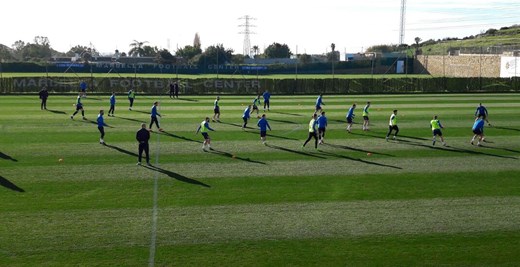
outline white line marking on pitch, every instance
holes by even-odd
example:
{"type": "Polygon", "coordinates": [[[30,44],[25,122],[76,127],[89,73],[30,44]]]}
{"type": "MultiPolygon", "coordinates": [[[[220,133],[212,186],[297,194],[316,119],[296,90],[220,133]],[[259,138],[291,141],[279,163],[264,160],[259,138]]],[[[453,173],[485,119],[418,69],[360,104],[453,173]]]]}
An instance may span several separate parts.
{"type": "MultiPolygon", "coordinates": [[[[155,262],[156,243],[157,229],[157,224],[158,210],[157,206],[158,192],[158,179],[159,173],[157,170],[155,173],[154,181],[153,204],[152,220],[151,239],[150,245],[149,266],[153,267],[155,262]]],[[[157,135],[155,165],[157,168],[159,165],[160,143],[160,134],[155,134],[157,135]]]]}

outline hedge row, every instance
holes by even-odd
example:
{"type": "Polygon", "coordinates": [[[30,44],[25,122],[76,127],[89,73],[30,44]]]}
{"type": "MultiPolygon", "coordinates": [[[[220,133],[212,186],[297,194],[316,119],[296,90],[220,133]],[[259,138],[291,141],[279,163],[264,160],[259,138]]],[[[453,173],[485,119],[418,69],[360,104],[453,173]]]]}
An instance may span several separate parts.
{"type": "MultiPolygon", "coordinates": [[[[191,95],[214,94],[253,94],[267,90],[275,94],[315,94],[319,93],[334,94],[380,94],[403,93],[454,93],[487,92],[493,93],[502,92],[520,92],[520,78],[514,78],[383,78],[333,79],[197,79],[181,80],[180,93],[191,95]]],[[[52,93],[73,93],[79,90],[79,80],[75,78],[57,77],[26,77],[22,78],[0,78],[0,94],[32,93],[37,92],[44,86],[52,93]]],[[[138,92],[146,94],[160,94],[168,91],[169,79],[149,78],[87,78],[86,82],[90,85],[88,91],[96,93],[125,92],[132,88],[138,92]]]]}

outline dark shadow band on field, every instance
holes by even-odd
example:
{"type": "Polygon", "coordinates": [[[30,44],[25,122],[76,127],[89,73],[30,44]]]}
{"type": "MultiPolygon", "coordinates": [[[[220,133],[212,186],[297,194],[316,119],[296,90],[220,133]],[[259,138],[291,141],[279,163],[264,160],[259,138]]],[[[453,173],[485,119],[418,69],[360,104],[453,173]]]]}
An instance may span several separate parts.
{"type": "Polygon", "coordinates": [[[142,166],[153,171],[159,172],[168,175],[168,176],[181,182],[197,185],[199,185],[205,187],[210,188],[211,186],[199,181],[195,180],[174,172],[164,169],[154,166],[148,166],[144,165],[142,166]]]}
{"type": "Polygon", "coordinates": [[[367,153],[371,153],[377,155],[381,155],[391,157],[395,157],[395,155],[394,155],[372,151],[356,148],[343,145],[340,145],[328,143],[325,143],[322,145],[327,146],[348,150],[350,150],[367,153]]]}
{"type": "Polygon", "coordinates": [[[2,176],[0,176],[0,185],[2,185],[2,186],[12,190],[14,191],[21,192],[25,192],[25,190],[17,186],[13,183],[7,179],[2,176]]]}
{"type": "MultiPolygon", "coordinates": [[[[467,149],[463,148],[460,148],[448,145],[447,147],[425,145],[425,144],[419,142],[403,140],[400,139],[399,142],[403,143],[403,144],[421,147],[429,148],[435,150],[452,152],[457,153],[488,156],[501,158],[512,159],[518,159],[515,157],[499,155],[472,150],[467,149]]],[[[494,147],[490,147],[482,146],[479,148],[492,148],[494,147]]]]}
{"type": "MultiPolygon", "coordinates": [[[[120,148],[119,147],[107,144],[104,145],[107,147],[113,149],[117,151],[131,156],[138,157],[138,154],[124,149],[120,148]]],[[[137,148],[137,145],[136,146],[137,148]]]]}
{"type": "Polygon", "coordinates": [[[48,111],[55,114],[67,114],[67,113],[63,111],[57,110],[45,109],[48,111]]]}
{"type": "Polygon", "coordinates": [[[17,162],[19,161],[15,159],[8,155],[1,152],[0,153],[0,158],[7,160],[11,160],[12,161],[17,162]]]}
{"type": "MultiPolygon", "coordinates": [[[[299,140],[295,138],[286,137],[277,135],[270,134],[272,133],[267,132],[267,136],[269,136],[275,138],[289,140],[299,140]]],[[[252,134],[256,134],[258,135],[261,133],[258,131],[254,131],[244,130],[244,132],[252,134]]]]}
{"type": "Polygon", "coordinates": [[[216,150],[211,148],[209,152],[214,154],[224,156],[232,159],[236,159],[247,162],[253,163],[266,165],[266,163],[264,162],[253,160],[249,158],[247,158],[236,156],[228,152],[216,150]]]}
{"type": "Polygon", "coordinates": [[[333,157],[341,158],[359,162],[367,164],[390,168],[397,169],[402,169],[401,167],[384,164],[380,163],[363,160],[364,159],[350,157],[343,155],[333,153],[324,151],[320,151],[321,154],[333,157]]]}
{"type": "Polygon", "coordinates": [[[176,135],[172,133],[165,131],[161,131],[163,132],[158,132],[156,133],[161,134],[175,138],[187,141],[199,143],[202,143],[202,141],[200,141],[192,139],[182,136],[176,135]]]}
{"type": "Polygon", "coordinates": [[[291,149],[278,146],[269,144],[266,145],[266,146],[271,148],[279,150],[293,153],[301,155],[306,156],[323,159],[327,159],[324,157],[320,156],[311,154],[303,151],[299,151],[291,149]]]}
{"type": "Polygon", "coordinates": [[[268,111],[268,113],[275,113],[279,114],[288,115],[302,117],[305,115],[293,113],[284,112],[276,111],[268,111]]]}

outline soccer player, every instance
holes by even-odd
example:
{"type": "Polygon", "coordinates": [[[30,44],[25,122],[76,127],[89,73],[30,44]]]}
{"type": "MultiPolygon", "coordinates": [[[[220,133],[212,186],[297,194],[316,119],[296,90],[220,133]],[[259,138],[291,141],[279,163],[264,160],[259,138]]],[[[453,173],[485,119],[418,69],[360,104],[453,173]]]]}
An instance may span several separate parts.
{"type": "Polygon", "coordinates": [[[217,96],[215,101],[214,102],[214,114],[212,120],[213,122],[218,121],[216,122],[220,122],[220,109],[219,102],[220,98],[221,97],[217,96]]]}
{"type": "Polygon", "coordinates": [[[46,104],[48,96],[49,95],[47,90],[46,87],[43,87],[39,92],[39,97],[41,100],[41,110],[47,109],[46,106],[46,104]]]}
{"type": "Polygon", "coordinates": [[[368,131],[369,129],[369,114],[370,102],[369,100],[365,106],[364,106],[362,115],[364,120],[363,125],[363,131],[368,131]]]}
{"type": "Polygon", "coordinates": [[[386,136],[386,141],[390,140],[389,139],[389,137],[393,130],[395,130],[395,132],[393,138],[395,140],[397,135],[399,131],[399,129],[397,125],[397,117],[396,119],[397,111],[399,110],[393,110],[393,112],[389,120],[389,130],[386,136]]]}
{"type": "Polygon", "coordinates": [[[149,159],[149,146],[148,142],[150,138],[150,134],[148,130],[146,129],[146,125],[147,124],[143,123],[141,124],[141,128],[136,134],[136,139],[139,143],[138,152],[138,160],[137,165],[141,165],[142,153],[145,152],[146,159],[147,165],[151,165],[149,159]]]}
{"type": "Polygon", "coordinates": [[[346,116],[347,124],[347,130],[350,134],[351,130],[351,129],[353,122],[353,120],[355,116],[354,111],[356,107],[356,105],[354,102],[353,105],[350,107],[346,116]]]}
{"type": "Polygon", "coordinates": [[[84,97],[86,98],[86,93],[88,85],[87,84],[85,81],[81,81],[80,84],[80,89],[83,96],[84,97]]]}
{"type": "Polygon", "coordinates": [[[251,105],[248,105],[244,111],[243,114],[242,118],[244,122],[243,127],[242,125],[242,129],[246,128],[248,121],[250,118],[250,113],[251,105]]]}
{"type": "Polygon", "coordinates": [[[266,118],[266,116],[267,115],[263,114],[257,124],[257,125],[260,129],[260,134],[261,140],[264,145],[267,145],[266,141],[266,137],[267,127],[270,131],[271,129],[271,128],[266,118]]]}
{"type": "Polygon", "coordinates": [[[211,151],[211,140],[208,134],[208,130],[212,131],[216,131],[210,127],[209,124],[210,118],[208,117],[206,117],[200,124],[196,132],[196,134],[200,131],[203,137],[204,137],[204,141],[202,147],[203,151],[206,151],[206,147],[210,149],[211,151]]]}
{"type": "Polygon", "coordinates": [[[260,96],[259,94],[258,96],[256,96],[252,103],[252,108],[251,113],[253,113],[256,109],[257,117],[259,113],[259,109],[258,106],[260,106],[261,105],[260,96]]]}
{"type": "Polygon", "coordinates": [[[86,119],[84,115],[84,111],[83,106],[81,102],[82,93],[79,93],[77,98],[76,101],[75,105],[76,107],[76,111],[72,114],[70,118],[73,119],[76,114],[81,110],[82,116],[85,121],[86,119]]]}
{"type": "Polygon", "coordinates": [[[442,129],[444,128],[438,119],[438,117],[436,114],[431,121],[430,124],[433,134],[433,140],[432,145],[434,146],[436,142],[436,136],[439,136],[443,146],[446,146],[441,130],[442,129]]]}
{"type": "Polygon", "coordinates": [[[105,126],[107,125],[104,123],[104,117],[103,119],[104,111],[105,110],[100,110],[97,119],[97,123],[98,129],[100,133],[100,144],[101,144],[105,145],[104,138],[105,134],[104,127],[105,126]]]}
{"type": "Polygon", "coordinates": [[[114,116],[115,106],[116,103],[115,92],[112,92],[112,95],[110,97],[110,108],[108,112],[108,116],[111,116],[112,113],[112,116],[114,116]]]}
{"type": "Polygon", "coordinates": [[[264,103],[264,107],[263,109],[265,113],[266,107],[267,107],[268,112],[270,109],[270,99],[271,95],[268,91],[267,89],[263,94],[264,103]]]}
{"type": "Polygon", "coordinates": [[[175,98],[177,98],[178,100],[179,96],[179,81],[176,81],[174,84],[174,92],[175,98]]]}
{"type": "Polygon", "coordinates": [[[317,119],[317,115],[318,114],[314,113],[309,123],[309,134],[307,139],[302,146],[302,150],[308,142],[313,138],[315,139],[315,149],[317,150],[318,143],[318,139],[316,131],[317,119]]]}
{"type": "Polygon", "coordinates": [[[324,138],[327,125],[327,119],[325,115],[325,114],[324,110],[318,118],[317,117],[318,132],[319,140],[319,144],[324,144],[324,138]]]}
{"type": "Polygon", "coordinates": [[[482,103],[479,103],[475,112],[475,118],[477,119],[479,116],[489,124],[487,125],[491,127],[491,124],[489,123],[488,116],[488,112],[485,106],[482,105],[482,103]]]}
{"type": "Polygon", "coordinates": [[[163,130],[164,129],[160,128],[157,116],[161,117],[162,116],[158,113],[157,108],[159,104],[159,102],[157,101],[155,101],[151,109],[151,120],[149,128],[150,132],[152,132],[152,128],[154,121],[159,131],[162,132],[163,130]]]}
{"type": "Polygon", "coordinates": [[[174,91],[175,91],[174,87],[174,83],[172,82],[170,82],[169,87],[169,96],[170,98],[174,98],[174,91]]]}
{"type": "Polygon", "coordinates": [[[482,116],[478,116],[475,121],[472,128],[474,135],[470,142],[473,145],[476,138],[478,135],[479,139],[477,145],[478,146],[482,145],[481,144],[481,140],[482,142],[485,140],[484,131],[484,127],[485,121],[482,116]]]}
{"type": "Polygon", "coordinates": [[[129,104],[129,109],[131,112],[135,98],[135,93],[131,88],[128,92],[128,97],[130,105],[129,104]]]}
{"type": "Polygon", "coordinates": [[[322,98],[323,98],[321,93],[316,100],[315,107],[315,113],[319,112],[317,111],[322,111],[322,107],[320,106],[325,105],[323,102],[322,98]]]}

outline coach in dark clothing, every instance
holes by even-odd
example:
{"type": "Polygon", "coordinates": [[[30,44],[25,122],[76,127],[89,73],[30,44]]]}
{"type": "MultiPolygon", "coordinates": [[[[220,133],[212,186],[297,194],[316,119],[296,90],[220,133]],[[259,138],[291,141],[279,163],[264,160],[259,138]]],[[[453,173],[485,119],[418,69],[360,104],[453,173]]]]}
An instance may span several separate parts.
{"type": "Polygon", "coordinates": [[[41,100],[41,110],[46,109],[46,103],[48,96],[49,95],[47,90],[46,87],[43,87],[39,92],[39,97],[41,100]]]}
{"type": "Polygon", "coordinates": [[[146,129],[146,125],[147,124],[143,123],[141,124],[141,128],[136,134],[136,138],[139,143],[139,148],[138,161],[137,165],[141,165],[142,153],[145,152],[146,159],[147,165],[151,165],[149,159],[149,146],[148,142],[150,138],[150,134],[148,130],[146,129]]]}

